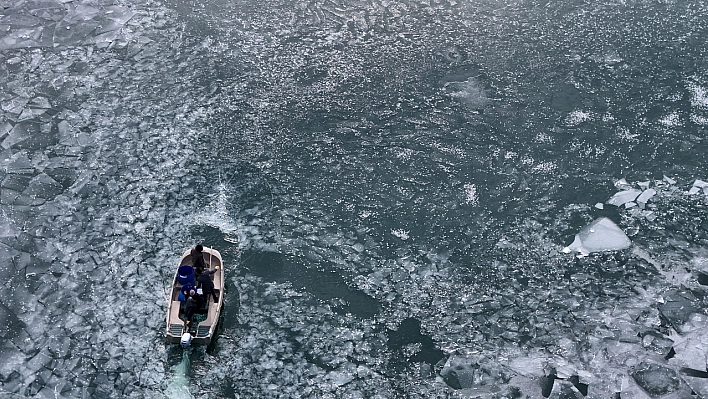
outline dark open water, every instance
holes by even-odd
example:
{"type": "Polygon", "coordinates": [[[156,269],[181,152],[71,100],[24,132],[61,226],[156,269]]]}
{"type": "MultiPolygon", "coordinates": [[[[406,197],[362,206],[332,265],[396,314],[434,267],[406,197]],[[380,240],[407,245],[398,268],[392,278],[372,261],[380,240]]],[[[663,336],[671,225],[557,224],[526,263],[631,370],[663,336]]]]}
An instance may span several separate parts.
{"type": "Polygon", "coordinates": [[[0,311],[0,397],[388,398],[477,397],[491,398],[548,397],[633,398],[706,397],[706,284],[708,280],[708,145],[708,5],[700,1],[286,1],[125,1],[1,0],[0,21],[0,271],[4,275],[0,311]],[[216,247],[225,256],[227,284],[225,315],[215,344],[186,351],[164,344],[165,291],[180,253],[197,242],[216,247]],[[618,225],[634,244],[630,248],[579,257],[562,251],[583,226],[604,215],[618,225]],[[642,190],[650,199],[616,206],[603,203],[619,190],[642,190]]]}

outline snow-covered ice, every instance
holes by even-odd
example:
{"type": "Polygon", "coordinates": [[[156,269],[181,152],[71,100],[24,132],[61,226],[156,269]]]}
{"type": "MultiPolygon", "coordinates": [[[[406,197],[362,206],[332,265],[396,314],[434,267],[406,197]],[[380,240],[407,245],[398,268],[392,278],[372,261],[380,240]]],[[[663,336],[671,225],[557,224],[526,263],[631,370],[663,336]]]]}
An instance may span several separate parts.
{"type": "Polygon", "coordinates": [[[588,254],[598,252],[620,250],[631,247],[631,242],[625,233],[613,222],[607,218],[599,218],[582,228],[573,241],[565,250],[566,252],[575,251],[584,254],[588,254]]]}

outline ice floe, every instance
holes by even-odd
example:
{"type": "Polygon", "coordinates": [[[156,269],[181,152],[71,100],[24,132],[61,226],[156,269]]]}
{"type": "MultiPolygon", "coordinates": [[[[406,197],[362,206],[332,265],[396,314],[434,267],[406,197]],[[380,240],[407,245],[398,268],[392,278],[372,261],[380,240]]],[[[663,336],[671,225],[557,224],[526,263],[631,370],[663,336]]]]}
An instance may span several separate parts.
{"type": "Polygon", "coordinates": [[[642,192],[642,191],[635,189],[624,190],[619,192],[614,195],[608,200],[607,199],[607,204],[619,206],[629,203],[635,200],[642,192]]]}
{"type": "MultiPolygon", "coordinates": [[[[677,371],[673,368],[669,367],[649,361],[644,361],[633,368],[631,375],[634,380],[642,388],[652,397],[660,397],[678,391],[682,388],[682,382],[677,371]]],[[[687,386],[683,385],[683,395],[690,395],[690,390],[687,386]]]]}
{"type": "Polygon", "coordinates": [[[625,233],[613,222],[607,218],[599,218],[582,228],[570,245],[563,250],[567,252],[575,251],[584,254],[588,254],[598,252],[620,250],[631,247],[631,242],[625,233]]]}
{"type": "Polygon", "coordinates": [[[702,180],[698,179],[696,179],[693,184],[691,188],[688,192],[689,195],[695,195],[693,194],[703,193],[707,195],[708,197],[708,183],[702,180]]]}
{"type": "Polygon", "coordinates": [[[643,208],[649,200],[650,199],[657,193],[655,189],[650,188],[646,188],[636,199],[636,202],[643,208]]]}

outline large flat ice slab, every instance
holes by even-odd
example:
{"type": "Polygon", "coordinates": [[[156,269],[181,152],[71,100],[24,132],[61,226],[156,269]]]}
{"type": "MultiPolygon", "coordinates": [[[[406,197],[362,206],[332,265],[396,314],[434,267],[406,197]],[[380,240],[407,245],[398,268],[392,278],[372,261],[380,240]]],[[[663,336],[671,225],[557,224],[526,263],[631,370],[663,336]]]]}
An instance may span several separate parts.
{"type": "Polygon", "coordinates": [[[587,226],[583,227],[576,236],[572,244],[564,249],[564,252],[568,253],[572,251],[576,251],[585,254],[608,251],[625,249],[631,246],[631,242],[624,232],[613,222],[609,219],[604,217],[595,220],[587,226]]]}
{"type": "Polygon", "coordinates": [[[642,191],[634,189],[627,190],[621,191],[611,197],[607,202],[608,204],[618,206],[634,201],[642,192],[642,191]]]}
{"type": "Polygon", "coordinates": [[[708,183],[699,179],[696,179],[688,193],[692,195],[700,193],[702,191],[706,194],[708,195],[708,183]]]}

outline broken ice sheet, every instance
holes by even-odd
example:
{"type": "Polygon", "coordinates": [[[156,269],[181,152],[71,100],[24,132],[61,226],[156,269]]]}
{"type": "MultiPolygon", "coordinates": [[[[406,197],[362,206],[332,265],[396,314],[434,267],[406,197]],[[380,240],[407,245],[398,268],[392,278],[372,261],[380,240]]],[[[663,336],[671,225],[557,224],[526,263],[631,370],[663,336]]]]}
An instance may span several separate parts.
{"type": "Polygon", "coordinates": [[[688,193],[692,195],[700,193],[702,191],[706,194],[708,194],[708,183],[699,179],[696,179],[688,193]]]}
{"type": "Polygon", "coordinates": [[[447,385],[455,389],[464,389],[483,386],[490,386],[508,382],[510,377],[505,373],[499,364],[482,356],[470,355],[472,356],[458,355],[453,355],[448,359],[440,373],[440,375],[447,385]]]}
{"type": "Polygon", "coordinates": [[[674,369],[653,362],[645,361],[634,367],[630,374],[637,384],[643,388],[651,397],[657,397],[681,390],[681,381],[679,375],[674,369]]]}
{"type": "Polygon", "coordinates": [[[641,193],[641,191],[636,189],[631,189],[627,190],[621,191],[612,196],[607,202],[607,204],[618,206],[634,201],[641,193]]]}
{"type": "Polygon", "coordinates": [[[708,183],[699,179],[696,179],[693,184],[694,187],[704,188],[708,188],[708,183]]]}
{"type": "Polygon", "coordinates": [[[651,197],[652,198],[657,192],[653,189],[649,188],[645,190],[636,198],[636,201],[639,205],[642,209],[651,197]]]}
{"type": "MultiPolygon", "coordinates": [[[[672,332],[670,339],[674,341],[673,347],[675,351],[675,355],[670,359],[670,363],[682,367],[686,367],[697,370],[705,370],[708,363],[708,331],[708,316],[698,313],[693,313],[687,316],[687,320],[672,332]]],[[[690,306],[694,312],[696,308],[690,306]]]]}
{"type": "Polygon", "coordinates": [[[623,190],[628,189],[631,187],[629,183],[625,180],[627,179],[622,178],[614,183],[615,187],[623,190]]]}
{"type": "Polygon", "coordinates": [[[692,315],[698,312],[698,308],[694,304],[699,302],[690,290],[677,290],[671,291],[664,296],[663,303],[659,304],[658,308],[663,318],[670,323],[675,330],[681,333],[690,331],[692,328],[692,323],[686,323],[691,320],[692,315]]]}
{"type": "Polygon", "coordinates": [[[110,6],[105,8],[106,12],[104,18],[108,19],[111,23],[105,23],[98,29],[96,33],[99,34],[106,32],[117,30],[121,28],[131,19],[137,14],[131,10],[117,6],[110,6]]]}
{"type": "Polygon", "coordinates": [[[613,222],[609,219],[604,217],[595,220],[587,226],[583,227],[576,236],[572,244],[563,250],[566,254],[575,251],[585,254],[608,251],[625,249],[631,246],[631,242],[625,233],[613,222]]]}

